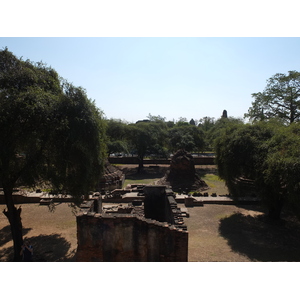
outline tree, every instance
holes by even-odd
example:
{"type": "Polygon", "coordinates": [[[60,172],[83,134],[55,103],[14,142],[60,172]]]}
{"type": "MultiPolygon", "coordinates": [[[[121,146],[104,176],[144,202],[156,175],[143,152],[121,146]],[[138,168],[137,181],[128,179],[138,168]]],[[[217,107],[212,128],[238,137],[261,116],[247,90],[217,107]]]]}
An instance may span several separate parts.
{"type": "Polygon", "coordinates": [[[165,122],[166,118],[159,115],[157,116],[152,115],[149,113],[147,117],[149,121],[156,122],[165,122]]]}
{"type": "Polygon", "coordinates": [[[177,126],[184,126],[189,125],[189,123],[185,117],[180,117],[176,123],[177,126]]]}
{"type": "Polygon", "coordinates": [[[264,163],[264,171],[263,175],[264,179],[263,183],[270,188],[266,189],[260,189],[265,202],[269,209],[269,213],[274,218],[279,218],[281,211],[284,206],[289,207],[296,215],[300,216],[300,203],[299,199],[300,187],[299,183],[300,181],[300,128],[299,123],[294,123],[289,126],[278,126],[276,133],[267,143],[268,151],[267,159],[264,163]]]}
{"type": "Polygon", "coordinates": [[[253,93],[252,96],[255,99],[245,116],[251,120],[256,121],[274,118],[278,118],[286,124],[290,124],[300,119],[300,72],[294,71],[289,71],[288,75],[280,73],[275,74],[275,75],[267,80],[267,85],[263,92],[253,93]]]}
{"type": "Polygon", "coordinates": [[[207,126],[208,130],[203,132],[205,132],[205,136],[206,146],[209,149],[213,149],[216,139],[221,135],[223,130],[229,127],[243,125],[244,123],[242,119],[231,117],[225,118],[221,117],[216,121],[212,124],[207,124],[207,126]]]}
{"type": "Polygon", "coordinates": [[[128,124],[128,136],[131,144],[132,150],[136,152],[139,160],[139,165],[138,169],[140,172],[143,168],[144,158],[146,154],[163,152],[163,149],[166,137],[166,125],[162,122],[154,122],[148,121],[150,122],[139,122],[135,124],[128,124]]]}
{"type": "Polygon", "coordinates": [[[207,116],[202,118],[199,121],[198,127],[200,127],[204,132],[208,132],[215,124],[216,123],[215,119],[207,116]]]}
{"type": "Polygon", "coordinates": [[[204,134],[201,128],[195,126],[188,123],[177,123],[173,128],[169,129],[168,133],[169,141],[169,147],[172,152],[175,152],[180,149],[183,149],[189,152],[194,151],[199,151],[203,150],[204,144],[204,134]]]}
{"type": "Polygon", "coordinates": [[[205,117],[200,119],[199,122],[198,126],[204,133],[204,150],[208,150],[211,151],[213,147],[212,146],[212,142],[210,132],[214,126],[216,122],[215,119],[207,116],[205,117]]]}
{"type": "Polygon", "coordinates": [[[33,186],[40,181],[47,181],[55,187],[77,196],[84,194],[96,182],[101,170],[103,155],[105,151],[103,144],[103,130],[101,118],[101,112],[97,110],[92,102],[88,100],[83,89],[74,87],[66,83],[62,84],[55,70],[47,67],[41,63],[34,63],[17,58],[6,48],[0,52],[0,182],[3,188],[6,207],[4,213],[7,217],[10,224],[14,246],[14,260],[19,262],[21,246],[23,244],[21,214],[21,208],[16,208],[12,194],[15,187],[21,185],[33,186]]]}
{"type": "Polygon", "coordinates": [[[252,125],[248,124],[244,125],[236,125],[225,127],[216,141],[216,162],[218,166],[219,176],[224,179],[229,190],[234,195],[239,195],[242,187],[239,183],[241,178],[252,180],[257,194],[268,209],[268,216],[272,219],[279,219],[282,209],[284,205],[291,204],[300,211],[300,208],[298,196],[300,191],[300,159],[300,129],[299,124],[287,127],[278,122],[262,122],[252,125]]]}
{"type": "Polygon", "coordinates": [[[52,144],[48,147],[52,152],[47,154],[48,164],[48,178],[56,190],[66,193],[71,194],[76,201],[83,195],[87,195],[90,190],[97,189],[103,166],[104,160],[106,156],[106,146],[105,123],[102,116],[102,113],[87,96],[85,90],[80,87],[75,87],[71,84],[65,82],[62,86],[63,90],[59,103],[54,109],[56,126],[51,138],[52,144]]]}
{"type": "Polygon", "coordinates": [[[127,125],[124,121],[113,119],[109,119],[111,120],[106,120],[106,129],[107,141],[108,155],[112,154],[113,153],[129,153],[129,148],[127,136],[127,125]]]}

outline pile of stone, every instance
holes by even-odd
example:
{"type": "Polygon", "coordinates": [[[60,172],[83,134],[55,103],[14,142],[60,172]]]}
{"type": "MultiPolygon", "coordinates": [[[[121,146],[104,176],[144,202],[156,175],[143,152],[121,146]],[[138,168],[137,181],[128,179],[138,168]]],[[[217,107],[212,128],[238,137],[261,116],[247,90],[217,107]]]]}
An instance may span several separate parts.
{"type": "Polygon", "coordinates": [[[104,167],[104,173],[101,179],[99,184],[101,189],[108,189],[121,188],[123,183],[125,179],[125,176],[121,170],[120,170],[116,167],[112,165],[107,161],[106,160],[104,167]]]}
{"type": "Polygon", "coordinates": [[[194,160],[191,154],[184,150],[180,148],[174,155],[171,160],[170,164],[170,168],[167,172],[165,176],[157,184],[171,185],[173,191],[177,192],[182,191],[202,191],[208,189],[208,185],[202,180],[199,177],[196,173],[195,167],[194,160]]]}

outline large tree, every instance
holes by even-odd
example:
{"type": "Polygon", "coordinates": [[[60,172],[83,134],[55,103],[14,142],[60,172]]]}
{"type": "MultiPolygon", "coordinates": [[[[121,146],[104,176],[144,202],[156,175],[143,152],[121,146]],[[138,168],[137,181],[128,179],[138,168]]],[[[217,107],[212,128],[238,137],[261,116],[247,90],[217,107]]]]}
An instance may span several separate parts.
{"type": "Polygon", "coordinates": [[[244,187],[242,179],[252,180],[256,192],[268,209],[268,214],[270,218],[279,220],[283,206],[289,204],[299,209],[300,205],[298,197],[300,190],[299,181],[300,183],[300,126],[296,123],[291,126],[284,126],[278,122],[273,121],[271,122],[262,122],[252,125],[248,124],[244,125],[231,125],[221,131],[219,136],[216,140],[216,162],[218,166],[219,176],[225,180],[230,192],[234,195],[242,195],[244,187]]]}
{"type": "Polygon", "coordinates": [[[215,119],[207,116],[202,118],[199,121],[198,126],[204,133],[204,144],[205,142],[204,150],[212,151],[212,143],[211,136],[209,132],[211,130],[212,130],[215,125],[216,122],[215,119]]]}
{"type": "Polygon", "coordinates": [[[128,154],[129,152],[129,148],[127,136],[127,123],[121,120],[115,119],[108,119],[110,120],[106,120],[106,128],[108,155],[112,154],[113,153],[124,153],[128,154]]]}
{"type": "Polygon", "coordinates": [[[253,93],[252,96],[255,99],[245,116],[254,121],[275,118],[282,120],[286,124],[290,124],[300,119],[300,72],[294,71],[289,71],[287,75],[286,74],[278,73],[267,80],[267,85],[263,92],[253,93]]]}
{"type": "Polygon", "coordinates": [[[153,121],[147,122],[138,122],[135,124],[129,124],[127,128],[128,130],[128,137],[131,145],[131,149],[137,154],[139,161],[139,165],[138,169],[139,171],[143,169],[144,159],[147,154],[159,154],[165,152],[164,147],[166,139],[166,126],[164,122],[158,121],[159,122],[153,121]]]}
{"type": "Polygon", "coordinates": [[[169,147],[171,151],[175,152],[180,149],[183,149],[189,152],[195,151],[198,152],[203,151],[205,143],[204,140],[204,133],[200,127],[197,127],[188,123],[177,123],[173,128],[169,129],[168,133],[169,139],[169,147]]]}
{"type": "Polygon", "coordinates": [[[21,208],[16,208],[13,196],[13,191],[16,186],[22,185],[33,186],[36,182],[46,181],[57,189],[78,196],[83,194],[96,183],[98,175],[100,174],[104,152],[102,140],[104,130],[101,119],[101,113],[87,97],[83,89],[74,87],[66,82],[62,84],[57,73],[52,69],[41,63],[35,63],[17,58],[6,48],[0,52],[0,169],[0,183],[3,189],[6,206],[4,213],[7,217],[10,224],[14,247],[14,261],[20,261],[20,251],[23,241],[21,215],[21,208]]]}

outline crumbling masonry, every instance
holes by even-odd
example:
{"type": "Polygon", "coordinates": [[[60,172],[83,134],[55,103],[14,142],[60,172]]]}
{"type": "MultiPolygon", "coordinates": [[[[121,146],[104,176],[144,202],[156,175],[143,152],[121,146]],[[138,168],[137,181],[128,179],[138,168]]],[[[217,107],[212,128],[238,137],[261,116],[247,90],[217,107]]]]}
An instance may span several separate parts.
{"type": "Polygon", "coordinates": [[[180,211],[174,198],[172,191],[163,186],[148,186],[144,188],[144,203],[140,206],[132,205],[122,210],[126,212],[121,214],[121,209],[113,213],[100,209],[98,204],[98,212],[93,212],[94,209],[83,211],[77,216],[77,232],[78,246],[76,258],[79,261],[112,262],[141,262],[152,261],[161,262],[188,261],[188,233],[180,215],[180,211]]]}

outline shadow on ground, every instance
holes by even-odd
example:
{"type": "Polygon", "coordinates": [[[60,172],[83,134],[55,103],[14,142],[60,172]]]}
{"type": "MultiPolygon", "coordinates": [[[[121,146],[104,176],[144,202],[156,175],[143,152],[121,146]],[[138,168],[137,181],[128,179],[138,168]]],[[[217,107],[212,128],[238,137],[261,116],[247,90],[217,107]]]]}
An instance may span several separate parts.
{"type": "Polygon", "coordinates": [[[219,231],[220,235],[224,237],[233,251],[240,253],[247,256],[253,261],[272,261],[270,262],[284,261],[291,262],[300,261],[300,226],[299,222],[293,219],[284,220],[275,223],[270,221],[263,215],[253,217],[253,216],[247,216],[240,213],[236,213],[228,217],[224,218],[220,220],[219,231]]]}
{"type": "MultiPolygon", "coordinates": [[[[11,231],[10,225],[8,225],[4,227],[0,230],[0,247],[7,243],[8,242],[12,240],[11,231]]],[[[31,229],[32,228],[23,228],[23,235],[27,234],[31,229]]]]}
{"type": "Polygon", "coordinates": [[[154,167],[144,166],[144,168],[138,172],[138,167],[134,168],[130,168],[124,167],[120,169],[124,172],[126,179],[136,180],[147,179],[151,179],[164,176],[168,168],[169,167],[153,166],[154,167]]]}
{"type": "MultiPolygon", "coordinates": [[[[34,250],[33,261],[42,262],[55,262],[59,261],[63,262],[70,261],[75,261],[75,256],[76,252],[75,250],[68,254],[69,248],[70,250],[71,245],[66,239],[62,237],[58,234],[52,234],[50,235],[41,235],[28,238],[27,237],[27,241],[32,245],[34,250]]],[[[0,251],[0,261],[13,261],[13,247],[8,247],[0,251]]]]}

